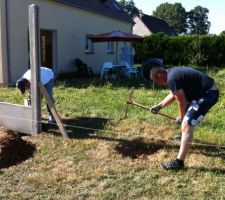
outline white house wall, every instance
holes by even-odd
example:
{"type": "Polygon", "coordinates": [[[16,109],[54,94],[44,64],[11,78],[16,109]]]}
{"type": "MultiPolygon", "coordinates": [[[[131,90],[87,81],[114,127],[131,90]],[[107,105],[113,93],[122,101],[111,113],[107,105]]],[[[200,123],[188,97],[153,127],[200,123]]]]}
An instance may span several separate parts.
{"type": "Polygon", "coordinates": [[[11,72],[11,82],[14,83],[28,68],[27,64],[28,62],[28,6],[35,3],[40,9],[40,29],[56,31],[56,60],[54,68],[55,72],[70,71],[74,69],[73,63],[75,58],[79,58],[92,67],[95,72],[99,72],[104,61],[109,60],[113,61],[115,55],[106,53],[107,43],[94,44],[95,54],[85,54],[84,50],[85,46],[85,40],[86,34],[98,34],[115,30],[119,30],[127,32],[131,32],[132,28],[132,24],[121,21],[94,13],[84,10],[46,0],[8,0],[9,24],[9,57],[10,59],[9,68],[11,72]]]}
{"type": "Polygon", "coordinates": [[[151,32],[141,20],[140,18],[136,16],[133,20],[134,20],[135,24],[133,27],[133,29],[132,33],[136,34],[140,36],[147,36],[151,34],[151,32]]]}

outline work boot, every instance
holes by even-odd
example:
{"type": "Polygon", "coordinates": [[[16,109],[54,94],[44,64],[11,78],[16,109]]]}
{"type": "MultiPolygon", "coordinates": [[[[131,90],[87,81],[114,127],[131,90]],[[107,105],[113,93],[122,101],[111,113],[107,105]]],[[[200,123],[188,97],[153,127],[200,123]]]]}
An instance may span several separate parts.
{"type": "Polygon", "coordinates": [[[183,168],[184,168],[184,162],[181,160],[177,159],[172,161],[171,161],[167,163],[161,163],[161,166],[166,170],[179,170],[183,168]]]}
{"type": "Polygon", "coordinates": [[[181,135],[175,135],[171,137],[171,140],[177,141],[181,141],[181,135]]]}

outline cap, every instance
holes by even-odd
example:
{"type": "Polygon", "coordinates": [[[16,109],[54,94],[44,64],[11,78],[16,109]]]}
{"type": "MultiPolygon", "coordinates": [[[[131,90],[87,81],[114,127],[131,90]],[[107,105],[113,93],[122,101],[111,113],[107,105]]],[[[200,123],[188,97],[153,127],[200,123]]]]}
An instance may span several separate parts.
{"type": "Polygon", "coordinates": [[[150,80],[150,74],[153,67],[163,67],[163,60],[161,59],[155,58],[151,58],[151,59],[145,62],[142,67],[142,75],[145,80],[150,80]]]}

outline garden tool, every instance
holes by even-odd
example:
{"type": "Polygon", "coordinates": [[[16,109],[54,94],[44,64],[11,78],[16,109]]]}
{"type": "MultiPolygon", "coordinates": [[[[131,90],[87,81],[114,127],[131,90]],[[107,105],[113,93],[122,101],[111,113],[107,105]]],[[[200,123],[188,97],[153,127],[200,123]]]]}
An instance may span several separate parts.
{"type": "MultiPolygon", "coordinates": [[[[131,97],[132,97],[133,91],[134,93],[134,87],[131,92],[127,101],[126,109],[125,110],[125,114],[124,118],[128,117],[127,116],[128,108],[129,105],[132,105],[146,110],[150,111],[150,108],[144,105],[134,102],[131,97]]],[[[155,113],[168,118],[175,121],[177,119],[174,117],[161,112],[160,112],[155,113]]]]}

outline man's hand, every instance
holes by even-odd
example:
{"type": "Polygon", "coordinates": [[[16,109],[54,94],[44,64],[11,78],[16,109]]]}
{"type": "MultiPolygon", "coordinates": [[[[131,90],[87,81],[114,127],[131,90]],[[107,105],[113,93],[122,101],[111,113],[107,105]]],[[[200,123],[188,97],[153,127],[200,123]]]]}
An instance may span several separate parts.
{"type": "Polygon", "coordinates": [[[175,122],[175,123],[180,124],[182,123],[182,120],[180,116],[177,116],[175,122]]]}
{"type": "Polygon", "coordinates": [[[156,114],[158,113],[161,108],[161,104],[155,106],[153,106],[150,110],[151,113],[156,114]]]}

